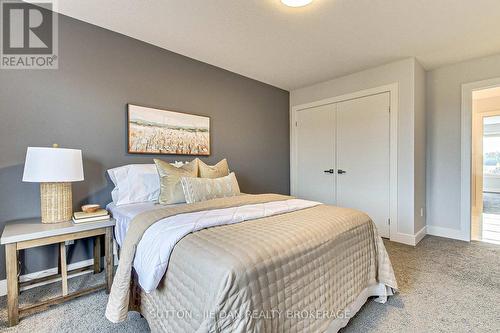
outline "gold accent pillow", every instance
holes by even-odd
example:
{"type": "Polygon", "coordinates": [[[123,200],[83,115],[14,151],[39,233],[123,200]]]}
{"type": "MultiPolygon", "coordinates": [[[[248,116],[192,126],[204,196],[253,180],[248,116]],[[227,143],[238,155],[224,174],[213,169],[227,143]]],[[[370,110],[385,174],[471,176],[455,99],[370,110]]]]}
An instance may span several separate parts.
{"type": "Polygon", "coordinates": [[[231,172],[228,176],[217,178],[203,178],[181,177],[181,182],[187,204],[219,198],[229,197],[233,196],[240,195],[240,189],[236,178],[234,172],[231,172]]]}
{"type": "Polygon", "coordinates": [[[198,173],[198,158],[180,167],[176,167],[167,162],[158,159],[154,159],[160,179],[160,187],[159,204],[173,204],[186,202],[181,183],[180,182],[180,177],[197,177],[198,173]]]}
{"type": "Polygon", "coordinates": [[[229,170],[228,163],[226,159],[223,159],[215,165],[211,166],[207,165],[203,161],[199,160],[199,177],[204,178],[217,178],[224,177],[229,175],[229,170]]]}

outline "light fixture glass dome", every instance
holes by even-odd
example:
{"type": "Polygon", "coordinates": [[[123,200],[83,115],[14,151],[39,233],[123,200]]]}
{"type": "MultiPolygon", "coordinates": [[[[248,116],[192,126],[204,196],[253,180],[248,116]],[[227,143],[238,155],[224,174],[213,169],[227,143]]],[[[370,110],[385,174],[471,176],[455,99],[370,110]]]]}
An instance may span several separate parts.
{"type": "Polygon", "coordinates": [[[281,0],[282,3],[288,6],[293,7],[300,7],[305,6],[311,3],[313,1],[311,0],[281,0]]]}

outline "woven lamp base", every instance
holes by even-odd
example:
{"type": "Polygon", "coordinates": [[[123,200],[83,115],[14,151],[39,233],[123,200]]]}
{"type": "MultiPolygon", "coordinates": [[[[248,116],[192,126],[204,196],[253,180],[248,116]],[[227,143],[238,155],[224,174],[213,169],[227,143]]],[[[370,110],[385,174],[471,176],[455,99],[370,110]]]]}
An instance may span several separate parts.
{"type": "Polygon", "coordinates": [[[54,183],[40,183],[41,201],[41,223],[54,223],[71,221],[73,212],[72,207],[72,190],[71,183],[54,182],[54,183]]]}

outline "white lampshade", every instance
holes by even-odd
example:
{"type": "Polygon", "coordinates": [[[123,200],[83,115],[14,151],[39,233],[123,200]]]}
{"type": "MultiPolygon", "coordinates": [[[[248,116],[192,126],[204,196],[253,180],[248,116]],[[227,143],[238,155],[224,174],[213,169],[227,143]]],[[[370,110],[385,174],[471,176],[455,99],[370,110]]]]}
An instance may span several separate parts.
{"type": "Polygon", "coordinates": [[[84,179],[82,158],[81,150],[75,149],[36,147],[28,147],[25,162],[23,178],[23,182],[68,182],[81,181],[84,179]]]}

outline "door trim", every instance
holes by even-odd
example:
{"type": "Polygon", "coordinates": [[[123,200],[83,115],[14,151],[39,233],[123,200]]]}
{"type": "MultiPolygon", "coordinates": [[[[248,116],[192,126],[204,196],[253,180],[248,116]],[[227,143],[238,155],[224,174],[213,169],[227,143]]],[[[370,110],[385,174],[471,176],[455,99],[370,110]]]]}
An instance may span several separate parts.
{"type": "Polygon", "coordinates": [[[472,120],[472,134],[471,138],[472,142],[471,148],[472,152],[471,157],[471,241],[472,239],[472,234],[474,218],[478,220],[482,229],[482,216],[484,208],[483,205],[484,181],[483,164],[484,166],[483,155],[484,121],[484,118],[498,116],[500,116],[500,110],[488,110],[486,111],[473,111],[472,120]]]}
{"type": "MultiPolygon", "coordinates": [[[[461,171],[460,216],[460,228],[457,233],[449,234],[451,238],[467,241],[471,241],[471,209],[472,203],[471,199],[472,183],[472,127],[473,101],[472,96],[474,91],[490,88],[500,87],[500,78],[494,78],[492,79],[484,80],[467,83],[462,84],[461,109],[461,171]]],[[[456,231],[454,228],[449,231],[456,231]]]]}
{"type": "Polygon", "coordinates": [[[399,83],[390,84],[376,87],[347,94],[341,95],[291,107],[290,112],[290,179],[291,195],[295,194],[297,174],[297,158],[296,153],[297,145],[296,124],[298,111],[329,104],[333,104],[350,100],[388,92],[390,95],[390,168],[389,202],[390,234],[390,239],[394,240],[398,238],[399,231],[398,226],[398,172],[398,117],[399,95],[399,83]]]}

